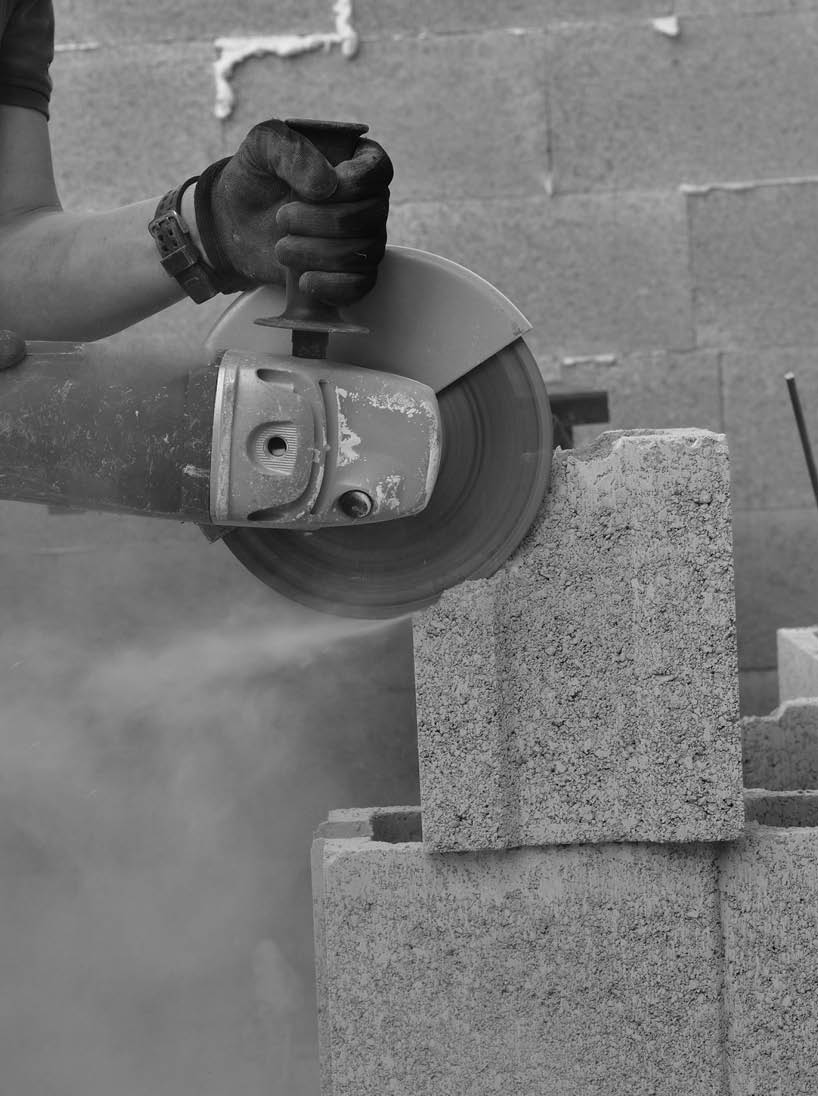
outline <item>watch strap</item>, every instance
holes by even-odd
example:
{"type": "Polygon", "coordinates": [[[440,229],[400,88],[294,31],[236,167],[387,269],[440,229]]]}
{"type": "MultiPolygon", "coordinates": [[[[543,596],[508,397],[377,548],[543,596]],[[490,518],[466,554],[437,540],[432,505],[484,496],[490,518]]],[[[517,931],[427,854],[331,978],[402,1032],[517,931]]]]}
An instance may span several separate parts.
{"type": "Polygon", "coordinates": [[[156,244],[162,266],[170,276],[174,277],[194,302],[201,303],[215,296],[218,291],[213,271],[203,259],[192,238],[188,225],[181,213],[181,200],[186,190],[198,180],[198,176],[193,176],[179,186],[168,191],[158,203],[154,216],[149,225],[149,231],[156,244]]]}
{"type": "Polygon", "coordinates": [[[211,164],[202,172],[197,181],[194,196],[195,215],[203,249],[213,272],[213,280],[216,287],[221,293],[228,294],[256,287],[258,283],[238,272],[229,261],[221,245],[215,224],[211,197],[212,191],[221,173],[230,161],[232,157],[226,157],[211,164]]]}

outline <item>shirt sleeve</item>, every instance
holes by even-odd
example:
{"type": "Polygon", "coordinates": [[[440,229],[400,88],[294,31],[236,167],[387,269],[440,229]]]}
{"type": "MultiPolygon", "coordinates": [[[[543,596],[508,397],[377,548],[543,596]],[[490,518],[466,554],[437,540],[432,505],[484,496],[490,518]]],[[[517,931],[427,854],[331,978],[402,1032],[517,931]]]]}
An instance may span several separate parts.
{"type": "Polygon", "coordinates": [[[54,55],[54,18],[52,0],[13,0],[10,4],[11,11],[0,41],[0,104],[32,108],[48,116],[52,85],[48,70],[54,55]]]}

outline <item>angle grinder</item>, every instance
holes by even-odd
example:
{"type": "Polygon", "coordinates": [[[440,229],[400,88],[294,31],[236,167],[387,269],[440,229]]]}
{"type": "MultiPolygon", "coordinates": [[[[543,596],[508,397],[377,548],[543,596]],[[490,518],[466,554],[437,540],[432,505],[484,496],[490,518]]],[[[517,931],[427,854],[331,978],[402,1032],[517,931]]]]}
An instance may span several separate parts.
{"type": "MultiPolygon", "coordinates": [[[[238,296],[206,337],[202,365],[162,383],[136,366],[112,369],[104,344],[29,343],[22,364],[0,373],[0,498],[197,522],[210,541],[221,541],[255,576],[287,598],[323,612],[372,619],[402,616],[432,604],[444,590],[464,580],[489,576],[509,557],[527,532],[547,491],[552,453],[552,415],[540,370],[522,336],[532,327],[510,301],[484,279],[448,259],[415,249],[388,246],[374,290],[340,312],[298,292],[298,271],[288,272],[286,289],[268,285],[238,296]]],[[[349,158],[366,126],[298,120],[287,122],[310,139],[335,164],[349,158]]]]}

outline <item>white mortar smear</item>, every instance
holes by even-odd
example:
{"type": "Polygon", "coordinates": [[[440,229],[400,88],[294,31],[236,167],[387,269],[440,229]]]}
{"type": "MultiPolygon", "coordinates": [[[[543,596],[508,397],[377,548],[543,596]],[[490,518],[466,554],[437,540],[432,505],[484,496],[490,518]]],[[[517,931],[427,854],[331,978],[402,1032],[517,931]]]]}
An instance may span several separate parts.
{"type": "Polygon", "coordinates": [[[360,455],[357,451],[357,447],[361,444],[362,440],[350,427],[341,407],[342,399],[349,398],[350,393],[346,390],[336,386],[335,391],[338,410],[338,426],[339,432],[337,466],[344,467],[358,460],[360,455]]]}
{"type": "Polygon", "coordinates": [[[321,49],[328,51],[335,45],[339,46],[344,57],[350,59],[356,55],[359,43],[358,35],[352,26],[352,0],[335,0],[332,11],[335,17],[335,28],[333,32],[302,35],[286,34],[240,37],[223,37],[215,40],[214,45],[218,53],[214,66],[216,93],[214,112],[217,118],[224,120],[230,116],[235,106],[235,97],[230,80],[237,66],[250,58],[271,55],[286,58],[321,49]]]}

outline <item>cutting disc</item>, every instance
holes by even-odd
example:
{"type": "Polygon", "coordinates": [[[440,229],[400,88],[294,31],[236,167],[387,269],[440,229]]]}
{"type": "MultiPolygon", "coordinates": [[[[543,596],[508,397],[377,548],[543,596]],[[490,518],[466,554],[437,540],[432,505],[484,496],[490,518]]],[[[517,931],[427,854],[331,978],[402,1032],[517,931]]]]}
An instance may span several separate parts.
{"type": "Polygon", "coordinates": [[[303,532],[237,527],[222,539],[238,559],[262,581],[288,598],[324,613],[371,619],[396,617],[428,607],[445,590],[466,579],[489,577],[511,555],[530,527],[547,490],[552,456],[552,419],[546,391],[538,366],[524,341],[519,337],[437,393],[442,420],[443,450],[440,474],[427,509],[412,517],[368,525],[303,532]]]}

